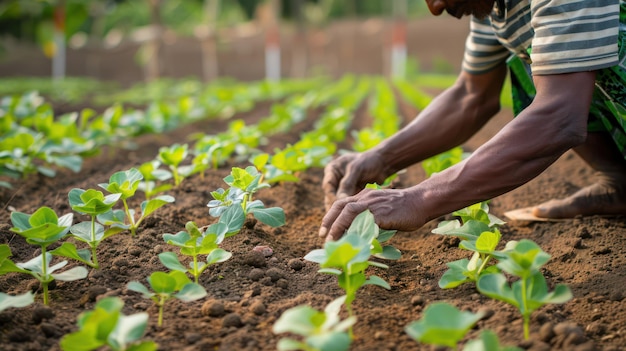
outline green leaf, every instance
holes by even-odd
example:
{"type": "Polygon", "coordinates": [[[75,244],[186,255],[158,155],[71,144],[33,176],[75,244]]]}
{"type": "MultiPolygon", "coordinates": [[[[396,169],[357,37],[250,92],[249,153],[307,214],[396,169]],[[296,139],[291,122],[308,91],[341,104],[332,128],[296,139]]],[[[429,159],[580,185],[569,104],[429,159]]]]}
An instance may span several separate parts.
{"type": "Polygon", "coordinates": [[[64,242],[61,246],[53,250],[49,251],[52,255],[64,257],[73,259],[89,265],[93,265],[93,262],[91,260],[91,251],[88,249],[77,250],[76,246],[72,243],[68,242],[64,242]]]}
{"type": "Polygon", "coordinates": [[[156,210],[161,207],[168,203],[172,203],[175,201],[174,197],[167,195],[161,195],[157,197],[149,200],[144,201],[141,203],[142,217],[147,217],[156,210]]]}
{"type": "Polygon", "coordinates": [[[183,265],[180,262],[176,254],[172,252],[164,252],[159,254],[158,255],[159,259],[164,266],[171,270],[179,271],[183,272],[187,272],[187,268],[183,265]]]}
{"type": "Polygon", "coordinates": [[[306,339],[306,343],[311,346],[318,350],[323,351],[347,351],[349,348],[352,340],[348,334],[343,332],[336,332],[332,333],[311,336],[306,339]]]}
{"type": "Polygon", "coordinates": [[[114,173],[109,179],[109,183],[103,183],[98,185],[111,193],[117,193],[121,194],[121,199],[128,199],[134,195],[138,187],[140,182],[143,178],[142,173],[138,170],[132,167],[131,169],[114,173]]]}
{"type": "Polygon", "coordinates": [[[281,226],[285,224],[285,215],[283,209],[279,207],[273,207],[271,208],[255,208],[250,210],[254,217],[263,223],[268,225],[272,227],[277,227],[281,226]]]}
{"type": "Polygon", "coordinates": [[[347,231],[345,235],[352,234],[358,235],[363,238],[366,242],[371,243],[374,239],[378,237],[379,231],[379,227],[376,225],[373,214],[368,210],[366,210],[359,214],[353,221],[347,231]]]}
{"type": "Polygon", "coordinates": [[[523,278],[527,278],[538,272],[545,263],[550,259],[550,255],[544,252],[537,244],[532,241],[527,239],[523,239],[516,244],[510,251],[504,251],[505,255],[497,265],[499,268],[508,273],[523,278]]]}
{"type": "Polygon", "coordinates": [[[454,288],[470,280],[470,273],[467,268],[469,261],[468,259],[462,259],[446,263],[449,268],[442,276],[439,281],[438,284],[440,288],[445,289],[454,288]]]}
{"type": "Polygon", "coordinates": [[[164,272],[153,272],[148,279],[149,284],[156,293],[163,294],[171,295],[176,289],[176,279],[164,272]]]}
{"type": "Polygon", "coordinates": [[[474,325],[483,317],[482,313],[473,313],[460,311],[455,307],[446,303],[438,302],[430,305],[426,308],[421,319],[408,325],[405,330],[409,336],[418,341],[423,343],[441,346],[446,346],[452,348],[456,348],[457,344],[474,325]]]}
{"type": "Polygon", "coordinates": [[[120,349],[125,349],[127,345],[140,339],[143,335],[147,326],[149,315],[146,313],[139,313],[127,316],[121,315],[119,318],[114,330],[111,333],[108,338],[109,344],[120,349]]]}
{"type": "Polygon", "coordinates": [[[227,226],[228,230],[226,237],[232,236],[239,232],[244,223],[245,219],[245,215],[242,207],[238,204],[234,204],[227,209],[219,218],[219,222],[223,223],[227,226]]]}
{"type": "Polygon", "coordinates": [[[486,224],[480,221],[470,220],[461,225],[457,220],[453,221],[441,222],[436,229],[432,230],[432,233],[439,234],[456,236],[464,240],[470,240],[475,239],[482,233],[486,231],[491,231],[490,227],[486,224]]]}
{"type": "Polygon", "coordinates": [[[396,248],[392,246],[388,245],[389,246],[383,246],[382,248],[382,252],[374,255],[376,257],[389,260],[397,260],[401,258],[401,252],[396,248]]]}
{"type": "Polygon", "coordinates": [[[95,237],[92,237],[92,223],[84,221],[76,224],[70,227],[70,232],[78,239],[87,243],[98,243],[103,240],[105,234],[104,227],[98,223],[94,223],[95,237]]]}
{"type": "Polygon", "coordinates": [[[313,320],[318,319],[317,316],[324,316],[324,314],[306,305],[300,305],[286,310],[275,323],[273,326],[273,333],[278,334],[288,332],[303,336],[307,336],[315,332],[319,325],[313,324],[313,320]]]}
{"type": "Polygon", "coordinates": [[[191,239],[191,237],[188,232],[182,231],[181,231],[174,235],[170,234],[163,234],[163,238],[166,243],[172,245],[180,247],[185,247],[187,244],[191,239]]]}
{"type": "Polygon", "coordinates": [[[471,340],[464,346],[463,351],[522,351],[522,348],[512,347],[504,347],[500,346],[499,340],[496,334],[489,330],[485,330],[480,333],[479,339],[471,340]]]}
{"type": "Polygon", "coordinates": [[[19,295],[12,296],[4,293],[0,292],[0,312],[12,307],[13,308],[19,308],[28,306],[34,302],[34,294],[29,291],[29,292],[19,295]]]}
{"type": "Polygon", "coordinates": [[[505,276],[499,272],[494,274],[484,274],[479,277],[476,286],[480,293],[497,300],[503,301],[519,308],[519,303],[513,291],[509,285],[505,276]]]}
{"type": "Polygon", "coordinates": [[[158,345],[155,342],[151,341],[147,341],[143,342],[131,345],[126,348],[125,351],[155,351],[158,349],[158,345]]]}
{"type": "Polygon", "coordinates": [[[277,346],[277,350],[280,351],[287,351],[306,350],[307,346],[306,344],[293,339],[287,338],[283,338],[278,341],[277,346]]]}
{"type": "Polygon", "coordinates": [[[80,266],[74,267],[61,273],[51,274],[51,275],[55,280],[64,281],[73,281],[86,278],[88,274],[88,270],[85,267],[80,266]]]}
{"type": "Polygon", "coordinates": [[[233,254],[229,252],[219,248],[214,250],[207,256],[207,262],[208,264],[212,264],[227,261],[232,255],[233,254]]]}
{"type": "Polygon", "coordinates": [[[500,240],[501,236],[499,230],[496,229],[494,232],[488,231],[481,233],[479,237],[476,240],[476,248],[478,252],[485,253],[489,253],[494,252],[500,240]]]}
{"type": "Polygon", "coordinates": [[[205,297],[207,294],[206,290],[201,285],[194,283],[188,283],[182,287],[182,288],[178,293],[174,295],[174,297],[184,302],[188,302],[197,300],[205,297]]]}
{"type": "Polygon", "coordinates": [[[155,295],[154,293],[150,292],[146,286],[137,281],[132,281],[127,284],[127,289],[133,291],[140,293],[141,293],[144,298],[150,298],[155,295]]]}
{"type": "Polygon", "coordinates": [[[364,285],[374,285],[382,287],[390,291],[391,287],[384,279],[383,279],[377,276],[373,275],[372,275],[365,281],[364,285]]]}

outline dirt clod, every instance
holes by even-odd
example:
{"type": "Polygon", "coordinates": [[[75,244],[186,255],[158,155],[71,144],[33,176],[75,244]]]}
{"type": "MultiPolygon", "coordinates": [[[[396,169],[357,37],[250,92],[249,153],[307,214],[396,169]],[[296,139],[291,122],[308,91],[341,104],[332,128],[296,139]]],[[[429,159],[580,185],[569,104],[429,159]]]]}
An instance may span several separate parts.
{"type": "Polygon", "coordinates": [[[295,271],[300,271],[303,267],[304,269],[305,264],[302,260],[297,258],[293,258],[288,261],[288,265],[291,269],[295,271]]]}
{"type": "Polygon", "coordinates": [[[250,309],[254,314],[259,315],[263,315],[266,311],[266,306],[260,301],[256,301],[251,304],[250,309]]]}
{"type": "Polygon", "coordinates": [[[226,328],[230,327],[234,327],[238,328],[244,325],[239,314],[235,313],[230,313],[224,317],[222,325],[226,328]]]}
{"type": "Polygon", "coordinates": [[[254,268],[249,272],[248,277],[250,279],[253,281],[258,281],[262,279],[265,275],[265,273],[262,269],[258,268],[254,268]]]}
{"type": "Polygon", "coordinates": [[[215,317],[217,318],[225,315],[225,308],[224,304],[220,301],[212,300],[208,300],[202,305],[201,310],[201,311],[204,316],[215,317]]]}
{"type": "Polygon", "coordinates": [[[261,252],[250,250],[246,255],[244,259],[244,263],[247,265],[254,267],[261,268],[266,266],[267,265],[265,257],[261,252]]]}
{"type": "Polygon", "coordinates": [[[39,324],[44,320],[48,320],[54,318],[55,314],[53,310],[49,307],[44,305],[38,305],[33,311],[32,315],[32,319],[34,324],[39,324]]]}

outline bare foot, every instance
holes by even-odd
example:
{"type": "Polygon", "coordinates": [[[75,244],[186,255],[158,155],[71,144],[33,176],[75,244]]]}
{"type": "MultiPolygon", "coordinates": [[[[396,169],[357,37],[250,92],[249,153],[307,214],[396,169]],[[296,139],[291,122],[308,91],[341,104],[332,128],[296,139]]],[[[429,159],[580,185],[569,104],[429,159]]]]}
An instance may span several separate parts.
{"type": "Polygon", "coordinates": [[[626,215],[626,176],[620,175],[619,179],[602,176],[598,182],[582,189],[570,196],[564,199],[551,200],[539,205],[533,209],[533,214],[538,217],[547,218],[572,218],[578,215],[626,215]]]}

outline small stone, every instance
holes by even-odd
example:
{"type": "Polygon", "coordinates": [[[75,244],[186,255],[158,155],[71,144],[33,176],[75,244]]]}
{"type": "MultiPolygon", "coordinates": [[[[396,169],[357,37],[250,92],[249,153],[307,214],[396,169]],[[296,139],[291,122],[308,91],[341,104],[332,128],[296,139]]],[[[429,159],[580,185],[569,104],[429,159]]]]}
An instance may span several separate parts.
{"type": "Polygon", "coordinates": [[[411,304],[414,306],[422,306],[424,303],[425,302],[423,297],[420,295],[416,295],[411,298],[411,304]]]}
{"type": "Polygon", "coordinates": [[[224,317],[223,324],[222,322],[223,327],[234,327],[239,328],[239,327],[243,326],[242,320],[241,320],[240,316],[236,313],[230,313],[224,317]]]}
{"type": "Polygon", "coordinates": [[[594,321],[586,326],[585,330],[590,334],[600,336],[604,335],[606,333],[607,329],[605,325],[598,321],[594,321]]]}
{"type": "Polygon", "coordinates": [[[32,315],[32,319],[34,324],[39,324],[44,320],[48,320],[54,318],[55,315],[53,311],[50,307],[44,305],[40,305],[34,308],[32,315]]]}
{"type": "Polygon", "coordinates": [[[583,335],[583,331],[575,324],[571,322],[564,322],[557,324],[553,329],[556,335],[567,335],[576,333],[577,334],[583,335]]]}
{"type": "Polygon", "coordinates": [[[300,271],[303,267],[304,269],[305,264],[302,260],[297,258],[294,258],[288,261],[288,266],[295,271],[300,271]]]}
{"type": "Polygon", "coordinates": [[[255,301],[250,307],[251,311],[255,314],[261,316],[259,315],[263,315],[266,311],[266,308],[264,304],[260,301],[255,301]]]}
{"type": "Polygon", "coordinates": [[[283,271],[277,268],[271,268],[267,270],[266,275],[270,277],[273,283],[274,282],[275,282],[282,278],[283,278],[284,274],[283,271]]]}
{"type": "Polygon", "coordinates": [[[374,336],[375,339],[378,340],[383,340],[385,339],[386,333],[382,331],[377,331],[374,336]]]}
{"type": "Polygon", "coordinates": [[[185,338],[188,344],[194,344],[201,340],[202,336],[201,334],[197,333],[187,333],[185,336],[185,338]]]}
{"type": "Polygon", "coordinates": [[[252,249],[255,251],[257,251],[262,253],[264,257],[269,257],[273,255],[273,249],[270,247],[266,245],[258,245],[260,246],[256,246],[252,249]]]}
{"type": "Polygon", "coordinates": [[[221,317],[225,315],[225,307],[223,303],[219,301],[215,300],[208,300],[202,305],[201,310],[202,314],[206,316],[215,317],[221,317]]]}
{"type": "Polygon", "coordinates": [[[265,273],[262,269],[256,268],[255,268],[251,270],[248,275],[249,279],[250,279],[254,281],[258,281],[262,279],[265,275],[265,273]]]}
{"type": "Polygon", "coordinates": [[[264,254],[263,253],[256,251],[249,251],[244,258],[244,262],[245,264],[253,267],[260,268],[264,267],[267,265],[264,254]]]}

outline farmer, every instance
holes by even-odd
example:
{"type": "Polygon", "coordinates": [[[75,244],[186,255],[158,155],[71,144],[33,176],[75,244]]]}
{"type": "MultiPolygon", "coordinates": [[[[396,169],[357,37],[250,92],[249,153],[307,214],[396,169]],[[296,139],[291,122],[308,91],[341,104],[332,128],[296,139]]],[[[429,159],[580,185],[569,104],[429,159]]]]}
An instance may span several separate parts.
{"type": "Polygon", "coordinates": [[[430,220],[475,203],[493,198],[518,187],[536,177],[571,148],[597,172],[597,182],[564,199],[548,201],[533,208],[533,215],[545,218],[569,218],[580,215],[605,215],[626,214],[626,66],[621,65],[626,58],[626,48],[620,45],[626,38],[626,0],[491,0],[426,0],[430,11],[434,16],[446,12],[456,18],[471,14],[471,24],[461,71],[455,84],[440,95],[409,124],[393,136],[366,152],[348,154],[335,159],[326,167],[323,183],[327,213],[323,219],[319,234],[329,240],[339,239],[358,214],[369,208],[380,228],[408,231],[418,229],[430,220]],[[406,189],[362,190],[366,183],[381,183],[389,176],[411,165],[460,145],[470,138],[500,109],[499,98],[508,71],[511,75],[515,118],[464,161],[406,189]]]}

